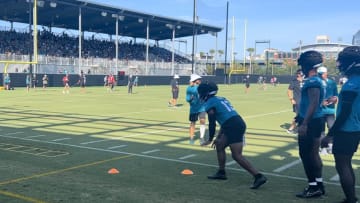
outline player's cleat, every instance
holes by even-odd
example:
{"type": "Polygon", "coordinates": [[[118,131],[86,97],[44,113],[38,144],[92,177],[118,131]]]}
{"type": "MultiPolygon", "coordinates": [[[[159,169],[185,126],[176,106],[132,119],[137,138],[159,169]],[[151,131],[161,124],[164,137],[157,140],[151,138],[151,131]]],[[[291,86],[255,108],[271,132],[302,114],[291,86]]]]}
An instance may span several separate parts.
{"type": "Polygon", "coordinates": [[[289,134],[296,134],[298,133],[294,130],[287,130],[285,131],[289,134]]]}
{"type": "Polygon", "coordinates": [[[212,143],[211,141],[203,141],[205,142],[201,142],[200,145],[201,146],[206,146],[212,143]]]}
{"type": "Polygon", "coordinates": [[[322,193],[322,195],[325,195],[326,191],[325,193],[325,187],[322,182],[317,182],[318,186],[320,189],[322,193]]]}
{"type": "Polygon", "coordinates": [[[219,180],[225,180],[227,179],[226,174],[227,173],[223,172],[218,171],[213,175],[208,176],[207,175],[208,179],[219,180]]]}
{"type": "Polygon", "coordinates": [[[260,188],[259,187],[267,182],[267,178],[263,175],[261,174],[259,177],[255,178],[253,185],[249,188],[254,189],[260,188]]]}
{"type": "Polygon", "coordinates": [[[189,144],[193,145],[195,143],[194,139],[189,139],[189,144]]]}
{"type": "Polygon", "coordinates": [[[320,197],[322,195],[322,191],[321,191],[320,187],[316,186],[309,186],[309,187],[304,189],[304,191],[298,194],[296,194],[296,197],[303,198],[313,198],[320,197]]]}

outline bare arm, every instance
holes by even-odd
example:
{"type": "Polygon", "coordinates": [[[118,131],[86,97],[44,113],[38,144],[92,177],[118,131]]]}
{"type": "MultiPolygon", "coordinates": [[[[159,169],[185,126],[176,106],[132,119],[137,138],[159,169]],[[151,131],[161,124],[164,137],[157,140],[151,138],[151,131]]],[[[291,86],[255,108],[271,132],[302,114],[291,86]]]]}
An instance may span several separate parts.
{"type": "Polygon", "coordinates": [[[207,111],[208,115],[209,127],[209,141],[212,141],[215,135],[216,127],[216,122],[215,109],[211,108],[213,109],[211,109],[207,111]]]}
{"type": "Polygon", "coordinates": [[[294,104],[296,103],[293,97],[293,91],[290,89],[288,89],[287,92],[288,97],[291,103],[294,104]]]}

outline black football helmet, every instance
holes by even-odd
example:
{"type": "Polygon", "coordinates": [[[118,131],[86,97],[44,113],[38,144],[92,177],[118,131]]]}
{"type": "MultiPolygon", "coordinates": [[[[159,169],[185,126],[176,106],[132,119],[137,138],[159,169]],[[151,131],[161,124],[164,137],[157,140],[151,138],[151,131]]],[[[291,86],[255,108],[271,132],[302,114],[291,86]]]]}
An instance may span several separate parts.
{"type": "Polygon", "coordinates": [[[354,73],[360,73],[360,46],[350,46],[345,48],[339,53],[337,61],[337,66],[340,72],[345,75],[351,75],[354,73]]]}
{"type": "Polygon", "coordinates": [[[298,65],[301,66],[301,69],[306,78],[307,77],[308,77],[309,70],[316,69],[321,66],[322,66],[323,58],[321,53],[313,50],[309,50],[311,51],[307,51],[301,54],[298,60],[298,65]]]}
{"type": "Polygon", "coordinates": [[[197,90],[198,90],[199,97],[201,101],[206,101],[212,96],[216,95],[218,90],[218,86],[214,83],[212,82],[208,82],[206,83],[202,83],[199,85],[197,90]]]}

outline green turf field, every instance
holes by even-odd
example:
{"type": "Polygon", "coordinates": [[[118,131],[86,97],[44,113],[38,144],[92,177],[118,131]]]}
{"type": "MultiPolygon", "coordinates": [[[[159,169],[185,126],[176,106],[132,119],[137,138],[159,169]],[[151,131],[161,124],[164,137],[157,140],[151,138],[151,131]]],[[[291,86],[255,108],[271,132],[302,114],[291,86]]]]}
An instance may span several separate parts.
{"type": "MultiPolygon", "coordinates": [[[[70,94],[63,94],[61,88],[38,89],[28,92],[23,88],[19,88],[14,91],[0,91],[0,203],[45,202],[75,203],[120,202],[276,202],[336,202],[343,199],[343,194],[337,178],[332,155],[322,156],[324,165],[324,177],[327,194],[319,199],[309,200],[297,199],[294,195],[302,190],[307,184],[299,157],[295,135],[286,134],[284,126],[288,126],[293,116],[286,93],[287,85],[269,88],[265,91],[259,90],[257,85],[252,83],[250,92],[245,94],[243,85],[220,86],[218,95],[227,97],[247,123],[246,145],[244,153],[250,161],[268,177],[268,182],[257,190],[248,189],[254,179],[234,163],[229,153],[227,163],[228,181],[209,181],[206,176],[215,172],[217,168],[216,152],[208,147],[200,147],[197,140],[196,145],[189,145],[188,136],[188,105],[185,101],[185,86],[181,86],[178,108],[167,107],[171,94],[169,86],[134,87],[134,94],[128,95],[126,87],[116,87],[116,91],[111,93],[102,87],[88,87],[85,92],[81,92],[79,87],[71,88],[70,94]],[[191,169],[195,174],[186,176],[180,173],[185,169],[191,169]],[[112,167],[119,170],[119,174],[107,174],[112,167]]],[[[360,177],[358,168],[360,164],[358,152],[353,161],[358,182],[360,177]]]]}

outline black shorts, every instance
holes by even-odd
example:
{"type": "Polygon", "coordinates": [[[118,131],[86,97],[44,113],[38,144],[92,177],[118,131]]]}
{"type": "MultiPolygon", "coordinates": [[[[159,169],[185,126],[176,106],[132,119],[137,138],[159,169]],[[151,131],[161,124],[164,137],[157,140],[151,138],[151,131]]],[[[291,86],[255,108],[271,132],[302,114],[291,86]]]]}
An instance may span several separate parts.
{"type": "Polygon", "coordinates": [[[174,90],[173,89],[172,94],[173,99],[178,99],[179,91],[180,90],[174,90]]]}
{"type": "MultiPolygon", "coordinates": [[[[319,117],[321,118],[315,118],[310,120],[308,124],[307,129],[306,137],[311,138],[319,138],[321,137],[321,133],[325,130],[325,122],[324,117],[319,117]]],[[[297,122],[299,127],[302,124],[303,120],[302,118],[298,118],[297,122]]]]}
{"type": "Polygon", "coordinates": [[[205,118],[206,116],[206,112],[199,112],[197,113],[191,113],[189,116],[189,121],[191,122],[195,122],[199,119],[197,118],[205,118]]]}
{"type": "Polygon", "coordinates": [[[359,142],[360,140],[360,132],[351,132],[353,133],[347,132],[340,132],[336,134],[333,139],[333,147],[332,151],[334,155],[351,155],[351,156],[357,151],[359,142]]]}
{"type": "Polygon", "coordinates": [[[248,88],[250,87],[250,83],[246,83],[245,85],[247,89],[248,88]]]}
{"type": "Polygon", "coordinates": [[[246,129],[246,125],[243,119],[239,116],[233,116],[224,123],[221,127],[227,139],[227,144],[240,143],[244,141],[244,136],[246,129]]]}
{"type": "Polygon", "coordinates": [[[293,111],[296,115],[299,111],[299,105],[298,104],[294,104],[292,105],[293,111]]]}

